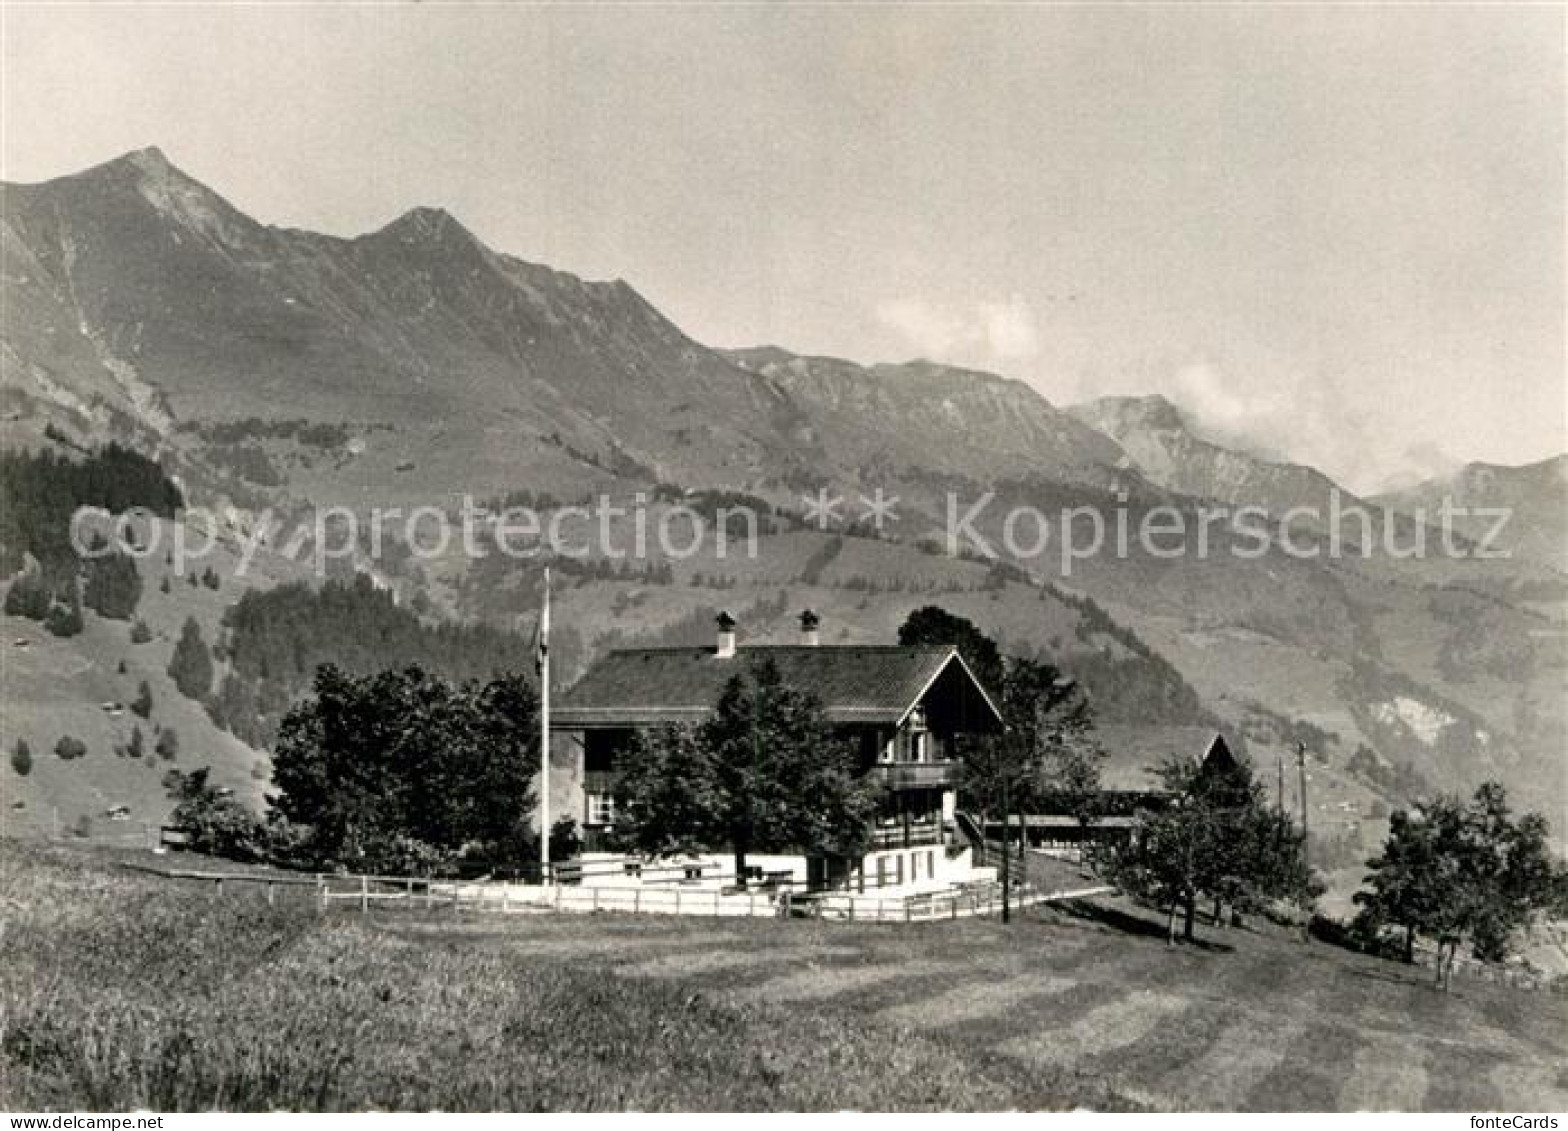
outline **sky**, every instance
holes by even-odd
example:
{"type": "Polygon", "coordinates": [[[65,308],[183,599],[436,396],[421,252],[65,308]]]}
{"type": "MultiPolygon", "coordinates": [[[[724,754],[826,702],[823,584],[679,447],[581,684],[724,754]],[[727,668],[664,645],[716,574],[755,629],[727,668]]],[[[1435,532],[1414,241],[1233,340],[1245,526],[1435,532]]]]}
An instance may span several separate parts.
{"type": "Polygon", "coordinates": [[[349,235],[375,229],[417,204],[445,207],[494,248],[590,278],[625,278],[697,340],[722,347],[767,343],[866,362],[924,357],[1019,377],[1058,405],[1107,394],[1165,393],[1216,438],[1319,466],[1360,491],[1471,459],[1517,464],[1568,451],[1564,329],[1564,18],[1561,6],[614,5],[294,4],[32,6],[5,0],[0,58],[0,166],[7,181],[42,181],[150,144],[259,221],[349,235]]]}

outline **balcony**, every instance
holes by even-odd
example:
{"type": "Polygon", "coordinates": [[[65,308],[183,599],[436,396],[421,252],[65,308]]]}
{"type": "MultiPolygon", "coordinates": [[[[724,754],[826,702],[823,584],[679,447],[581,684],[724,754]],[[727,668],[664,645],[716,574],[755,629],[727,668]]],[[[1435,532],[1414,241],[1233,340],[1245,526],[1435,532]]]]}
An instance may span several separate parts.
{"type": "Polygon", "coordinates": [[[937,762],[898,762],[877,764],[872,771],[873,778],[889,789],[950,788],[956,784],[958,763],[950,761],[937,762]]]}
{"type": "Polygon", "coordinates": [[[911,821],[908,825],[880,826],[872,830],[870,844],[871,850],[882,850],[896,848],[940,845],[944,843],[943,829],[940,820],[911,821]]]}

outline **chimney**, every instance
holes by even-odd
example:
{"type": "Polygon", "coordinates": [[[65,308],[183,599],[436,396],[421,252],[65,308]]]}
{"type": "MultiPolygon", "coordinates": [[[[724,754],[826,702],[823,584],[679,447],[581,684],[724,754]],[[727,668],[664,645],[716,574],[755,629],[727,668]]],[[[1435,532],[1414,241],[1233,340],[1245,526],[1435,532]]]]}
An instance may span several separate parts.
{"type": "Polygon", "coordinates": [[[720,611],[716,619],[718,629],[716,654],[719,659],[733,658],[736,653],[736,620],[726,611],[720,611]]]}
{"type": "Polygon", "coordinates": [[[801,633],[800,640],[801,645],[816,647],[819,643],[819,630],[820,619],[814,611],[808,608],[801,613],[799,619],[801,633]]]}

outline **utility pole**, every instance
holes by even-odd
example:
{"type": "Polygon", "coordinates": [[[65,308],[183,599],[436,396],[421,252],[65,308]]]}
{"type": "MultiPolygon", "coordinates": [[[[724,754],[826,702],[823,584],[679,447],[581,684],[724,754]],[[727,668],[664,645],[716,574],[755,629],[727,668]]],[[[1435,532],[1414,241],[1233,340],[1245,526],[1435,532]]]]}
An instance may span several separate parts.
{"type": "MultiPolygon", "coordinates": [[[[1296,750],[1298,763],[1298,782],[1300,794],[1300,816],[1302,828],[1302,860],[1304,869],[1310,876],[1310,849],[1308,833],[1308,805],[1306,763],[1306,748],[1303,742],[1298,741],[1296,750]]],[[[1311,940],[1311,917],[1308,904],[1303,897],[1302,939],[1305,943],[1311,940]]]]}
{"type": "Polygon", "coordinates": [[[1299,799],[1300,816],[1303,836],[1303,853],[1305,861],[1307,850],[1306,840],[1309,829],[1308,822],[1308,806],[1306,760],[1306,748],[1304,743],[1298,742],[1297,747],[1299,799]]]}
{"type": "Polygon", "coordinates": [[[1010,850],[1008,842],[1008,827],[1010,807],[1010,775],[1004,771],[1002,782],[1002,803],[1001,850],[1001,868],[1000,879],[1002,887],[1002,922],[1006,924],[1010,923],[1010,850]]]}
{"type": "Polygon", "coordinates": [[[543,885],[550,882],[550,763],[550,674],[549,651],[550,611],[550,572],[548,566],[544,570],[544,584],[543,599],[537,633],[536,658],[540,687],[540,707],[539,836],[541,869],[540,880],[543,885]]]}

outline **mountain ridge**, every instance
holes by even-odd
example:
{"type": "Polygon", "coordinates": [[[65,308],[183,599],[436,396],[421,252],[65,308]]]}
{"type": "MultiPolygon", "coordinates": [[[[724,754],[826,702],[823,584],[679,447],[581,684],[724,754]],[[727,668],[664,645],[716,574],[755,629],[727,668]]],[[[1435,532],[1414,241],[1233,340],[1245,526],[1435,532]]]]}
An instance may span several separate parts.
{"type": "MultiPolygon", "coordinates": [[[[835,421],[845,390],[753,370],[691,338],[623,280],[590,281],[489,248],[445,209],[418,205],[371,232],[345,237],[261,225],[151,149],[139,150],[85,171],[5,192],[4,219],[8,252],[40,269],[5,281],[24,311],[4,332],[19,357],[54,360],[45,376],[56,387],[78,386],[135,417],[141,402],[113,395],[115,373],[148,375],[165,403],[153,430],[166,435],[169,418],[217,420],[266,415],[282,403],[316,420],[356,419],[367,412],[429,439],[435,419],[477,441],[478,489],[501,487],[503,470],[550,439],[599,461],[637,463],[662,478],[754,489],[824,472],[849,478],[916,459],[974,479],[1042,464],[1063,479],[1104,484],[1114,476],[1115,446],[1061,414],[1020,381],[916,362],[900,368],[925,380],[978,384],[972,405],[1005,433],[998,444],[933,449],[905,443],[865,453],[866,429],[852,436],[835,421]],[[24,340],[43,323],[49,340],[24,340]]],[[[882,381],[874,407],[915,420],[928,416],[915,391],[882,381]]]]}
{"type": "MultiPolygon", "coordinates": [[[[624,280],[590,281],[489,248],[442,208],[413,207],[373,231],[346,237],[261,225],[169,164],[160,151],[143,150],[83,173],[5,192],[0,213],[5,262],[0,391],[8,445],[130,437],[163,455],[194,499],[244,522],[264,509],[432,505],[449,511],[456,494],[576,502],[600,493],[624,499],[740,490],[781,508],[765,562],[700,560],[673,583],[584,571],[561,598],[591,650],[668,625],[703,622],[743,584],[759,606],[786,589],[832,615],[847,639],[884,640],[917,603],[951,604],[1027,651],[1091,650],[1109,671],[1126,658],[1098,618],[1040,584],[1044,564],[953,559],[907,535],[928,533],[949,494],[1040,507],[1169,501],[1186,510],[1214,498],[1276,510],[1321,499],[1334,483],[1310,467],[1265,462],[1194,437],[1180,411],[1160,399],[1059,409],[1018,379],[918,360],[870,365],[767,346],[720,351],[694,340],[624,280]],[[902,499],[898,533],[856,539],[799,521],[803,495],[829,487],[847,500],[881,487],[902,499]]],[[[1363,740],[1447,786],[1486,771],[1526,785],[1561,773],[1563,649],[1539,633],[1561,623],[1560,576],[1440,562],[1299,561],[1272,548],[1261,560],[1098,556],[1075,564],[1070,584],[1172,665],[1227,725],[1245,730],[1282,717],[1341,735],[1341,761],[1363,740]]],[[[520,564],[460,561],[373,565],[437,615],[514,619],[531,611],[532,582],[520,564]]],[[[189,596],[175,588],[169,625],[189,596]]]]}

